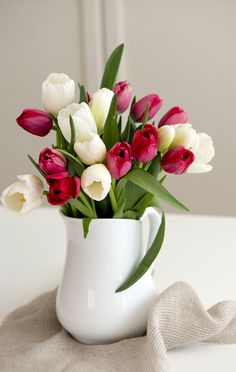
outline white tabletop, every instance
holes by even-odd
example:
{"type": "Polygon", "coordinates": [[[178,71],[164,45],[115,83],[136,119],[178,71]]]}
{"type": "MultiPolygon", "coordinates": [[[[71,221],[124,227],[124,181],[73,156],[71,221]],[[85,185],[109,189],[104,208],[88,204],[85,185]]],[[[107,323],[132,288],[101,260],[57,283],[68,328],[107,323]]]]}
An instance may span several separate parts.
{"type": "MultiPolygon", "coordinates": [[[[167,216],[167,228],[165,242],[157,260],[155,278],[160,292],[174,282],[182,280],[187,281],[196,290],[205,306],[209,307],[219,301],[236,298],[236,218],[200,216],[174,214],[167,216]]],[[[18,216],[11,214],[0,208],[0,322],[8,312],[32,299],[39,294],[53,289],[58,285],[62,272],[65,254],[65,233],[63,223],[55,208],[42,208],[26,216],[18,216]]],[[[236,345],[202,345],[198,344],[169,351],[168,355],[172,372],[192,372],[219,371],[236,372],[236,345]]]]}

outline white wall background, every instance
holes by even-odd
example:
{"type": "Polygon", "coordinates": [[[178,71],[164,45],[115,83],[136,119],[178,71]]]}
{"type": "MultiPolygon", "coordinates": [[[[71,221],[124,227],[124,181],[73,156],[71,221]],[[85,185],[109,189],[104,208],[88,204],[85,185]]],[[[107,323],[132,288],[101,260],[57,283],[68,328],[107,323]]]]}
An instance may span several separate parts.
{"type": "Polygon", "coordinates": [[[236,183],[235,166],[236,124],[235,119],[236,81],[235,67],[236,63],[236,47],[235,43],[236,27],[235,17],[236,11],[236,2],[232,0],[57,0],[28,0],[0,0],[0,43],[1,47],[0,70],[0,109],[1,115],[0,158],[1,171],[0,190],[15,180],[15,175],[34,171],[25,156],[28,151],[37,158],[38,152],[53,141],[52,137],[41,139],[31,136],[16,126],[15,119],[24,107],[41,107],[41,83],[51,71],[64,72],[75,79],[87,84],[88,88],[92,91],[96,88],[100,79],[105,58],[119,42],[125,41],[125,52],[120,77],[130,81],[138,97],[156,91],[165,101],[159,117],[173,105],[180,105],[189,112],[190,121],[198,131],[206,131],[212,135],[216,149],[213,172],[203,175],[171,176],[166,183],[170,190],[191,208],[192,213],[231,215],[236,215],[236,183]]]}

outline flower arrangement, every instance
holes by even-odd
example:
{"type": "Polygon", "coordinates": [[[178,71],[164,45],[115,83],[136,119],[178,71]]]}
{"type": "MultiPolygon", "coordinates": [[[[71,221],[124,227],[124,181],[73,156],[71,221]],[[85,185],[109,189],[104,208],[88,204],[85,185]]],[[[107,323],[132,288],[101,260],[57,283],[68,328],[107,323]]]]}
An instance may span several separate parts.
{"type": "Polygon", "coordinates": [[[91,97],[83,85],[79,85],[80,93],[80,103],[75,103],[75,82],[63,73],[51,73],[42,86],[42,100],[45,111],[34,109],[25,109],[17,119],[18,125],[35,136],[46,136],[52,129],[56,134],[56,143],[50,148],[46,147],[41,151],[37,163],[29,154],[28,156],[48,185],[46,191],[40,178],[34,175],[18,175],[18,181],[4,190],[1,197],[2,205],[12,211],[22,214],[29,212],[39,206],[45,196],[49,204],[60,205],[63,214],[70,217],[83,219],[84,236],[88,235],[90,220],[97,218],[109,218],[140,219],[147,207],[154,206],[162,210],[162,222],[151,247],[133,274],[117,291],[123,290],[131,286],[147,271],[159,252],[164,238],[165,224],[164,212],[162,206],[163,201],[182,210],[189,210],[166,190],[163,184],[167,174],[181,175],[185,173],[198,173],[211,171],[212,167],[209,163],[215,154],[211,137],[204,133],[197,133],[189,123],[186,111],[177,106],[172,108],[156,123],[153,119],[163,104],[162,99],[156,94],[150,94],[138,100],[133,96],[132,87],[127,81],[115,82],[124,46],[122,44],[115,49],[107,61],[100,88],[91,97]],[[122,123],[122,114],[129,109],[127,121],[122,123]]]}

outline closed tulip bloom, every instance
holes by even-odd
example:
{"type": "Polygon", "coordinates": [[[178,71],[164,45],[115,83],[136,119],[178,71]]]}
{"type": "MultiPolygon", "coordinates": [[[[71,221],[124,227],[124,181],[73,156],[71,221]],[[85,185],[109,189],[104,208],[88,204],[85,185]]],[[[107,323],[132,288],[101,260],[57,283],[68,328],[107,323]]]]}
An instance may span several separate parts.
{"type": "Polygon", "coordinates": [[[74,145],[74,149],[76,153],[84,164],[89,165],[91,165],[97,163],[103,162],[106,156],[106,147],[104,143],[98,134],[90,132],[83,132],[78,136],[77,140],[74,145]]]}
{"type": "Polygon", "coordinates": [[[102,132],[106,119],[108,114],[112,99],[114,94],[113,91],[106,88],[102,88],[97,91],[93,94],[92,100],[90,103],[91,110],[96,123],[98,132],[102,132]]]}
{"type": "Polygon", "coordinates": [[[138,161],[144,163],[148,162],[154,158],[157,154],[158,148],[158,134],[157,129],[154,125],[150,124],[146,124],[143,130],[136,130],[132,141],[132,150],[133,158],[138,161]]]}
{"type": "Polygon", "coordinates": [[[19,175],[18,177],[19,181],[16,182],[5,189],[2,193],[1,197],[1,201],[4,207],[9,210],[17,213],[22,215],[30,212],[40,206],[42,202],[43,198],[43,184],[41,180],[37,176],[33,175],[19,175]]]}
{"type": "Polygon", "coordinates": [[[107,195],[108,194],[111,187],[111,177],[110,173],[104,164],[94,164],[85,169],[82,174],[81,179],[81,186],[83,190],[88,196],[94,200],[99,201],[104,200],[107,195]]]}
{"type": "Polygon", "coordinates": [[[164,125],[164,126],[158,129],[158,147],[159,151],[164,153],[168,149],[172,142],[175,136],[175,129],[173,126],[169,125],[164,125]]]}
{"type": "Polygon", "coordinates": [[[69,172],[61,172],[59,173],[53,174],[46,177],[46,180],[49,186],[49,192],[47,195],[48,202],[53,205],[62,205],[66,203],[72,198],[77,198],[79,194],[80,190],[80,179],[77,177],[71,177],[69,172]]]}
{"type": "Polygon", "coordinates": [[[71,79],[64,73],[51,73],[43,83],[42,86],[42,100],[45,110],[53,115],[57,115],[60,110],[64,108],[70,104],[74,101],[75,89],[75,82],[71,79]]]}
{"type": "Polygon", "coordinates": [[[127,173],[131,169],[132,165],[132,159],[131,161],[132,153],[131,146],[126,142],[118,142],[107,152],[106,159],[106,165],[112,176],[113,177],[118,180],[127,173]]]}
{"type": "Polygon", "coordinates": [[[43,172],[44,172],[48,175],[66,171],[67,163],[66,159],[63,154],[56,150],[48,148],[45,148],[40,152],[39,157],[39,165],[43,172]]]}
{"type": "Polygon", "coordinates": [[[193,152],[181,146],[175,148],[168,151],[163,157],[161,163],[161,165],[165,172],[180,175],[186,172],[191,164],[192,164],[195,158],[193,152]]]}
{"type": "Polygon", "coordinates": [[[37,109],[33,109],[27,108],[28,109],[24,109],[20,116],[16,119],[18,125],[30,133],[41,137],[45,136],[49,133],[52,128],[53,124],[51,117],[45,112],[37,109]]]}
{"type": "Polygon", "coordinates": [[[138,101],[133,105],[131,111],[131,115],[134,121],[137,122],[141,122],[143,121],[147,105],[149,102],[149,106],[147,120],[149,120],[153,118],[161,107],[163,102],[157,94],[149,94],[138,101]]]}
{"type": "Polygon", "coordinates": [[[159,124],[158,126],[161,127],[165,125],[169,125],[180,124],[186,123],[188,119],[188,115],[186,111],[185,111],[181,108],[177,106],[174,106],[160,119],[159,124]]]}
{"type": "Polygon", "coordinates": [[[63,135],[68,142],[70,142],[71,138],[70,117],[71,115],[73,120],[75,129],[75,138],[77,139],[78,135],[83,132],[88,132],[97,133],[97,127],[90,109],[90,107],[84,102],[80,104],[76,103],[72,103],[64,109],[60,110],[58,117],[58,124],[60,128],[63,135]]]}
{"type": "Polygon", "coordinates": [[[117,110],[120,113],[122,113],[126,111],[130,103],[132,96],[132,88],[128,81],[120,81],[122,82],[118,82],[113,89],[114,93],[116,94],[117,110]]]}
{"type": "Polygon", "coordinates": [[[192,128],[191,124],[187,123],[183,124],[177,125],[173,125],[173,126],[175,130],[175,135],[173,140],[170,146],[170,148],[174,148],[179,146],[183,146],[186,148],[191,148],[194,142],[196,141],[197,135],[196,131],[192,128]]]}
{"type": "Polygon", "coordinates": [[[208,134],[204,133],[199,133],[196,140],[191,149],[193,152],[195,156],[195,160],[191,165],[188,170],[188,173],[203,173],[208,172],[212,170],[212,165],[208,164],[213,158],[215,154],[215,150],[214,148],[212,139],[208,134]]]}

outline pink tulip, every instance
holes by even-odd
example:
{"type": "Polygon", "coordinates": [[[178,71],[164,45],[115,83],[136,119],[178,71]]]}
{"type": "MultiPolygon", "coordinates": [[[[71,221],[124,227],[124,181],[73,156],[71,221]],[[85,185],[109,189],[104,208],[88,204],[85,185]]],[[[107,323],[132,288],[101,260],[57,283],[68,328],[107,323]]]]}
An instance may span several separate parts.
{"type": "Polygon", "coordinates": [[[80,190],[80,179],[77,177],[70,177],[70,173],[68,172],[63,172],[51,175],[50,175],[46,177],[46,180],[49,185],[49,192],[47,195],[48,202],[53,205],[62,205],[66,203],[72,198],[77,198],[79,194],[80,190]]]}
{"type": "Polygon", "coordinates": [[[186,172],[188,168],[193,162],[195,159],[193,152],[189,150],[182,146],[180,146],[175,148],[168,151],[163,157],[161,163],[162,168],[168,173],[172,173],[175,174],[180,175],[186,172]]]}
{"type": "Polygon", "coordinates": [[[149,120],[153,118],[156,114],[162,105],[162,101],[157,94],[149,94],[138,101],[134,104],[131,110],[131,115],[134,121],[137,122],[142,122],[145,112],[148,102],[149,104],[148,115],[147,120],[149,120]]]}
{"type": "Polygon", "coordinates": [[[131,169],[132,165],[132,163],[131,159],[132,153],[131,146],[126,142],[118,142],[107,152],[106,159],[106,166],[112,176],[113,177],[118,180],[123,176],[131,169]]]}
{"type": "Polygon", "coordinates": [[[122,113],[126,111],[130,103],[132,96],[132,88],[128,82],[129,81],[120,81],[122,82],[118,82],[113,89],[114,93],[116,94],[117,104],[117,111],[120,113],[122,113]]]}
{"type": "Polygon", "coordinates": [[[41,137],[45,136],[49,133],[52,128],[53,124],[51,117],[46,112],[36,109],[24,109],[22,113],[16,120],[19,126],[21,127],[30,133],[41,137]]]}
{"type": "Polygon", "coordinates": [[[177,106],[173,107],[160,119],[159,124],[158,126],[160,127],[165,125],[169,125],[182,124],[186,123],[188,119],[188,115],[186,111],[185,111],[181,108],[177,106]]]}
{"type": "Polygon", "coordinates": [[[42,170],[48,175],[66,171],[67,162],[65,157],[59,151],[52,149],[48,148],[44,148],[40,153],[39,156],[39,165],[42,170]]]}
{"type": "Polygon", "coordinates": [[[138,161],[144,163],[148,162],[154,158],[157,154],[158,146],[158,134],[157,129],[154,125],[150,124],[146,124],[143,130],[136,130],[132,141],[132,148],[133,158],[138,161]]]}

